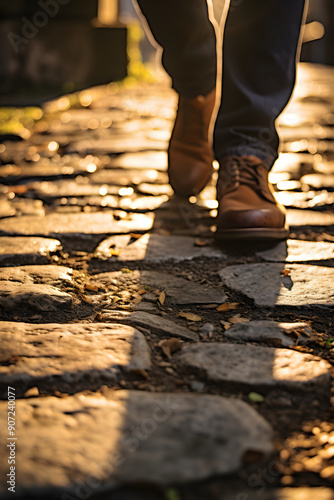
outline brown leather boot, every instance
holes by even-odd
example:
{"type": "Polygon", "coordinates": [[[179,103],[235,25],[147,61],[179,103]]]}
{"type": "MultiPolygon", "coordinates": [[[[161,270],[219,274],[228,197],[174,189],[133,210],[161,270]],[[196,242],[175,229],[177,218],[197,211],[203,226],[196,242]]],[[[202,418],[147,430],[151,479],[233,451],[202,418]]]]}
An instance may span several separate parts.
{"type": "Polygon", "coordinates": [[[246,239],[253,240],[282,240],[287,238],[289,233],[286,218],[285,208],[275,201],[272,187],[268,182],[268,171],[261,160],[253,156],[230,156],[223,159],[220,165],[219,177],[217,187],[217,194],[219,205],[217,220],[217,227],[216,238],[220,240],[233,241],[246,239]]]}
{"type": "Polygon", "coordinates": [[[212,172],[213,152],[211,142],[208,135],[210,123],[215,104],[216,91],[215,89],[206,96],[199,96],[192,99],[180,96],[179,101],[177,114],[168,149],[168,167],[169,181],[176,194],[181,196],[188,197],[198,193],[203,189],[210,179],[212,172]]]}

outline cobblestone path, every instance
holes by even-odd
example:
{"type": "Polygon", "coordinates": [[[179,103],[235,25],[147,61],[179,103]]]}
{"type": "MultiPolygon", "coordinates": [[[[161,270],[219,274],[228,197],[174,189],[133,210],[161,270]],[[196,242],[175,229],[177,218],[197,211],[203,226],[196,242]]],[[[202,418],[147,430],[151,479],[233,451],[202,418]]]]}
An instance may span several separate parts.
{"type": "Polygon", "coordinates": [[[0,395],[2,498],[13,498],[10,486],[15,473],[15,499],[194,500],[333,500],[334,454],[333,387],[330,380],[334,356],[333,308],[334,302],[334,69],[302,64],[294,98],[280,119],[282,152],[270,175],[278,200],[287,206],[292,237],[274,248],[243,249],[217,248],[213,242],[216,205],[214,181],[198,196],[186,201],[173,198],[166,175],[166,150],[175,111],[176,95],[160,84],[112,85],[90,89],[46,103],[42,113],[26,121],[22,141],[4,140],[0,147],[0,395]],[[8,386],[15,397],[15,425],[8,426],[8,386]],[[9,468],[10,442],[16,454],[15,471],[9,468]]]}

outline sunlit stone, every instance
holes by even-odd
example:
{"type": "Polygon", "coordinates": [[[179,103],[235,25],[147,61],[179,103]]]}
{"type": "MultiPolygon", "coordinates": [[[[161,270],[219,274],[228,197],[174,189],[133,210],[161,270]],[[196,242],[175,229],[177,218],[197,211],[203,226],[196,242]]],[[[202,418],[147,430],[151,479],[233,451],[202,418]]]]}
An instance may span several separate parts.
{"type": "Polygon", "coordinates": [[[281,181],[277,183],[277,188],[280,190],[296,190],[301,188],[301,183],[300,181],[292,180],[289,180],[285,181],[281,181]]]}
{"type": "Polygon", "coordinates": [[[86,385],[96,384],[96,380],[103,381],[116,380],[121,377],[119,367],[129,372],[138,369],[149,371],[151,364],[149,347],[142,333],[129,326],[109,323],[90,324],[85,323],[75,324],[32,324],[20,323],[0,322],[0,332],[2,343],[0,361],[7,360],[15,356],[20,356],[20,362],[11,364],[0,368],[1,379],[0,390],[7,384],[15,385],[19,381],[31,386],[41,382],[49,384],[57,383],[58,390],[66,389],[66,382],[78,382],[86,379],[86,385]]]}
{"type": "Polygon", "coordinates": [[[134,189],[132,187],[129,187],[125,188],[121,188],[119,191],[119,195],[122,196],[128,196],[133,194],[134,193],[134,189]]]}
{"type": "MultiPolygon", "coordinates": [[[[17,448],[17,459],[20,464],[20,473],[17,477],[17,488],[24,489],[26,495],[47,497],[50,491],[60,491],[64,497],[70,497],[83,490],[89,480],[94,486],[94,494],[129,484],[144,484],[168,486],[172,484],[186,484],[226,474],[236,473],[242,466],[245,455],[251,451],[255,460],[269,457],[273,452],[273,432],[269,423],[248,404],[237,398],[232,399],[214,395],[158,393],[141,391],[118,391],[106,390],[102,393],[80,394],[64,398],[44,397],[17,401],[17,425],[20,430],[20,444],[17,448]]],[[[7,425],[8,402],[0,402],[1,427],[7,425]]]]}
{"type": "Polygon", "coordinates": [[[334,268],[319,266],[291,264],[261,263],[257,264],[251,264],[230,266],[220,271],[219,274],[224,284],[232,289],[241,293],[254,300],[255,304],[259,306],[271,307],[278,306],[313,306],[320,305],[323,307],[334,307],[334,292],[333,288],[334,272],[334,268]],[[286,268],[290,272],[285,276],[281,274],[286,268]]]}
{"type": "Polygon", "coordinates": [[[239,389],[247,391],[282,389],[293,391],[308,391],[322,396],[329,394],[331,365],[327,362],[315,356],[301,353],[287,349],[277,349],[269,347],[220,343],[199,343],[183,345],[181,353],[176,357],[183,368],[194,370],[200,370],[209,381],[223,383],[232,390],[239,389]]]}

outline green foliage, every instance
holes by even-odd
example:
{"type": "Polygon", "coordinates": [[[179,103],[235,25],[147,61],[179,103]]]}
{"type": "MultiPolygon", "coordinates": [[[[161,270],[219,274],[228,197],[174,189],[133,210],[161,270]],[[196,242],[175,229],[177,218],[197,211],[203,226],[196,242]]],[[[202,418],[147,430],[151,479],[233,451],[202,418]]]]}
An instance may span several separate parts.
{"type": "Polygon", "coordinates": [[[255,403],[262,403],[264,401],[264,397],[260,394],[255,392],[250,392],[252,393],[249,393],[248,397],[250,400],[251,401],[255,403]]]}
{"type": "Polygon", "coordinates": [[[25,129],[31,129],[36,121],[40,120],[43,116],[43,111],[38,107],[14,108],[8,107],[0,108],[0,134],[19,134],[25,129]]]}
{"type": "Polygon", "coordinates": [[[180,495],[179,494],[177,490],[173,489],[169,489],[165,491],[165,496],[166,500],[182,500],[180,495]]]}

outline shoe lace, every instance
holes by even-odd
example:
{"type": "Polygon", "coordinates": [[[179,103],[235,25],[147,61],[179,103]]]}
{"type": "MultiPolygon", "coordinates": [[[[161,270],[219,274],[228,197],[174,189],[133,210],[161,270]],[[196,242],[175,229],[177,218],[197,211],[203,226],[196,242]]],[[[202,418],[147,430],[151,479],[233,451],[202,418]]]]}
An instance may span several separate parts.
{"type": "Polygon", "coordinates": [[[258,168],[263,165],[261,161],[254,157],[248,157],[230,156],[224,164],[224,169],[220,172],[218,181],[219,187],[219,191],[223,194],[225,194],[236,189],[242,184],[248,186],[259,194],[263,193],[263,188],[260,177],[258,172],[258,168]]]}

